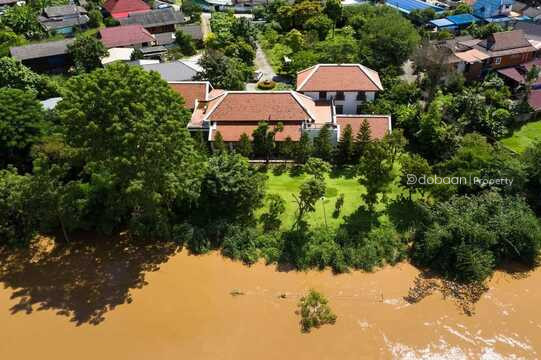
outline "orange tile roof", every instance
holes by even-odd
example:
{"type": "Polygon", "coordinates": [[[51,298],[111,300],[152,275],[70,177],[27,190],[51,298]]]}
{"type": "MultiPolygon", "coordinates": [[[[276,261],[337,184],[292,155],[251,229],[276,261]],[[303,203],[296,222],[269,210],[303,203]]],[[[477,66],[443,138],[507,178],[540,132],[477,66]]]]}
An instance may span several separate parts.
{"type": "Polygon", "coordinates": [[[193,110],[195,106],[195,101],[197,100],[201,101],[207,99],[208,92],[211,88],[208,82],[200,81],[202,82],[170,82],[169,84],[172,89],[183,97],[185,101],[185,107],[191,110],[193,110]]]}
{"type": "Polygon", "coordinates": [[[291,121],[300,121],[313,119],[313,116],[302,106],[300,102],[291,91],[267,92],[240,92],[230,91],[217,98],[219,102],[216,105],[207,115],[207,119],[211,121],[280,121],[284,122],[291,121]]]}
{"type": "Polygon", "coordinates": [[[349,124],[352,128],[354,138],[359,131],[362,123],[366,119],[370,125],[371,133],[371,137],[374,139],[380,139],[384,137],[386,133],[391,131],[390,116],[382,115],[336,115],[336,122],[340,127],[340,132],[342,133],[345,127],[349,124]]]}
{"type": "MultiPolygon", "coordinates": [[[[258,123],[250,123],[248,124],[244,123],[240,124],[236,123],[222,122],[217,125],[216,129],[211,132],[212,142],[217,131],[219,131],[225,142],[235,142],[240,140],[240,136],[245,132],[252,140],[252,132],[258,127],[258,123]]],[[[297,141],[300,139],[302,130],[302,122],[297,123],[290,123],[284,124],[283,131],[276,134],[275,141],[283,141],[289,136],[293,141],[297,141]]],[[[276,125],[274,122],[272,126],[276,125]]]]}
{"type": "Polygon", "coordinates": [[[297,74],[297,91],[302,91],[306,92],[315,91],[378,91],[383,89],[379,76],[377,72],[362,65],[358,64],[319,64],[305,70],[301,71],[297,74]]]}

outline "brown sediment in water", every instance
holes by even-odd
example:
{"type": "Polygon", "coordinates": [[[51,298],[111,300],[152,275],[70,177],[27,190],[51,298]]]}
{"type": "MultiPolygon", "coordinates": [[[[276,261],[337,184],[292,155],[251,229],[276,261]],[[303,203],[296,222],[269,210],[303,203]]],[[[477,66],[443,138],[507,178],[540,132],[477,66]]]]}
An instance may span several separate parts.
{"type": "Polygon", "coordinates": [[[223,258],[216,253],[194,257],[164,245],[133,246],[120,240],[114,246],[104,244],[91,247],[72,245],[54,249],[23,263],[26,253],[2,257],[0,280],[4,285],[0,292],[0,359],[351,359],[416,359],[537,358],[541,349],[541,269],[519,279],[500,271],[490,280],[489,288],[475,305],[475,314],[467,317],[456,303],[437,290],[415,304],[404,301],[419,274],[417,269],[406,263],[369,273],[356,272],[334,276],[330,271],[317,272],[277,271],[274,266],[259,264],[249,267],[223,258]],[[298,300],[311,287],[325,294],[338,318],[335,325],[326,325],[307,334],[301,333],[295,311],[298,300]]]}

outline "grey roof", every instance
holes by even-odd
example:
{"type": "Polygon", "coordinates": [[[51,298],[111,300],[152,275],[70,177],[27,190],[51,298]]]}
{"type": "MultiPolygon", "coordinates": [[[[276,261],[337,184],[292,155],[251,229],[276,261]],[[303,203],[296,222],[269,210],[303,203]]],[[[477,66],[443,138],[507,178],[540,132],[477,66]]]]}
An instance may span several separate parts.
{"type": "Polygon", "coordinates": [[[44,13],[48,18],[55,17],[62,17],[72,15],[76,15],[80,13],[86,13],[86,11],[83,7],[71,4],[72,5],[62,5],[46,7],[44,9],[44,13]]]}
{"type": "Polygon", "coordinates": [[[11,57],[12,56],[20,61],[30,59],[34,59],[52,56],[66,54],[68,51],[68,45],[72,44],[75,39],[64,39],[62,40],[55,41],[19,46],[10,48],[11,57]]]}
{"type": "Polygon", "coordinates": [[[541,15],[541,10],[537,8],[533,7],[529,7],[525,10],[524,10],[522,14],[526,16],[532,17],[533,18],[538,16],[541,15]]]}
{"type": "Polygon", "coordinates": [[[164,33],[154,34],[154,36],[158,45],[169,45],[175,42],[175,38],[173,37],[174,33],[170,32],[168,32],[164,33]]]}
{"type": "Polygon", "coordinates": [[[176,11],[172,8],[167,8],[165,9],[159,9],[148,11],[141,13],[130,13],[128,17],[119,20],[122,25],[136,24],[140,24],[146,27],[151,27],[167,25],[172,25],[185,23],[184,16],[182,12],[176,11]]]}
{"type": "Polygon", "coordinates": [[[522,30],[528,40],[532,40],[541,41],[541,24],[534,23],[530,22],[522,22],[522,21],[516,23],[514,28],[522,30]]]}
{"type": "Polygon", "coordinates": [[[0,6],[3,5],[7,5],[14,4],[19,0],[0,0],[0,6]]]}
{"type": "Polygon", "coordinates": [[[89,22],[89,17],[86,15],[81,15],[77,17],[51,19],[40,16],[38,19],[41,24],[47,31],[59,29],[67,27],[80,26],[85,24],[89,22]]]}
{"type": "Polygon", "coordinates": [[[522,2],[516,1],[514,1],[512,5],[512,10],[518,12],[520,12],[526,9],[529,5],[522,2]]]}
{"type": "Polygon", "coordinates": [[[203,35],[202,31],[201,26],[199,23],[191,23],[193,24],[188,24],[180,26],[179,29],[188,34],[195,40],[201,40],[203,39],[203,35]]]}
{"type": "Polygon", "coordinates": [[[142,47],[138,50],[142,51],[140,52],[146,55],[148,54],[161,53],[167,52],[167,48],[166,48],[162,46],[149,46],[145,47],[142,47]]]}
{"type": "Polygon", "coordinates": [[[172,62],[167,62],[155,64],[142,65],[142,68],[147,71],[157,71],[164,80],[169,81],[191,81],[198,72],[193,68],[180,61],[174,61],[172,62]]]}

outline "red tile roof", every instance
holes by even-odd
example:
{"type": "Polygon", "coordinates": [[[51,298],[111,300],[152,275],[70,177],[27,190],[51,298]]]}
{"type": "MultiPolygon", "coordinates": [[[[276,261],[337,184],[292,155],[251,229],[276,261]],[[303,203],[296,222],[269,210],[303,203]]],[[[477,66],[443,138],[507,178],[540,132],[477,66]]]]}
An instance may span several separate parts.
{"type": "Polygon", "coordinates": [[[299,72],[297,75],[297,91],[309,92],[326,91],[378,91],[383,89],[379,76],[377,72],[362,65],[358,64],[319,64],[299,72]]]}
{"type": "MultiPolygon", "coordinates": [[[[252,123],[248,124],[244,123],[240,124],[226,122],[228,123],[219,123],[216,128],[211,134],[212,140],[213,142],[217,130],[219,131],[225,142],[235,142],[240,140],[240,136],[245,132],[251,139],[253,131],[258,127],[258,123],[252,123]]],[[[293,141],[297,141],[301,138],[302,124],[300,121],[299,123],[288,123],[283,126],[283,131],[276,134],[275,141],[283,141],[289,136],[293,141]]],[[[276,125],[274,123],[270,125],[276,125]]]]}
{"type": "Polygon", "coordinates": [[[200,82],[170,82],[169,84],[172,89],[183,97],[185,101],[185,107],[188,109],[193,110],[195,106],[195,100],[207,100],[208,93],[212,88],[208,82],[202,81],[200,82]]]}
{"type": "Polygon", "coordinates": [[[370,125],[371,133],[371,137],[374,139],[380,139],[384,137],[386,133],[391,131],[391,127],[390,116],[380,115],[336,115],[336,122],[340,127],[340,133],[343,132],[345,127],[349,124],[352,128],[354,138],[359,131],[362,122],[366,119],[370,125]]]}
{"type": "Polygon", "coordinates": [[[150,10],[150,6],[142,0],[108,0],[103,6],[110,14],[135,12],[146,11],[150,10]]]}
{"type": "Polygon", "coordinates": [[[541,90],[531,90],[531,91],[528,97],[528,102],[534,111],[540,111],[541,109],[541,90]]]}
{"type": "Polygon", "coordinates": [[[100,30],[100,36],[103,43],[107,48],[128,46],[154,42],[155,38],[141,25],[136,24],[132,25],[128,25],[113,27],[108,27],[100,30]]]}
{"type": "Polygon", "coordinates": [[[227,92],[214,101],[219,101],[206,117],[211,121],[252,121],[256,122],[265,121],[302,121],[314,118],[301,103],[296,96],[303,96],[289,91],[282,91],[278,92],[227,92]]]}

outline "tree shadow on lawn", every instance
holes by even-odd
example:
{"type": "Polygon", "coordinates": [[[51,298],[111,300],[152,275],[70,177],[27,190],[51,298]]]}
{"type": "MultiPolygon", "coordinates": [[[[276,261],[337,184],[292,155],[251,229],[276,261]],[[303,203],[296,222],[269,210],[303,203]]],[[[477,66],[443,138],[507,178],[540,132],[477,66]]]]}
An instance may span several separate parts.
{"type": "Polygon", "coordinates": [[[417,202],[404,197],[398,196],[397,198],[389,202],[387,206],[387,214],[397,230],[402,233],[416,228],[425,223],[429,215],[428,209],[421,204],[417,202]]]}
{"type": "Polygon", "coordinates": [[[357,210],[349,215],[343,217],[344,222],[339,226],[352,236],[356,234],[365,234],[369,232],[372,228],[377,226],[380,224],[379,217],[382,214],[376,211],[371,211],[364,207],[365,206],[360,206],[357,210]]]}
{"type": "Polygon", "coordinates": [[[145,273],[158,270],[160,265],[165,262],[180,249],[176,243],[137,241],[126,236],[119,236],[108,238],[97,238],[96,236],[84,235],[69,243],[59,243],[45,253],[35,247],[20,249],[0,249],[0,282],[4,282],[4,287],[14,289],[11,298],[19,301],[10,309],[12,314],[23,312],[29,314],[36,310],[56,310],[57,314],[66,316],[78,326],[84,324],[97,325],[105,320],[105,314],[118,306],[132,301],[130,290],[146,286],[145,273]]]}
{"type": "Polygon", "coordinates": [[[356,177],[357,175],[357,171],[355,166],[348,165],[346,166],[338,167],[334,167],[329,175],[329,177],[333,179],[340,178],[352,179],[356,177]]]}

